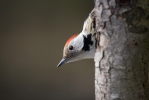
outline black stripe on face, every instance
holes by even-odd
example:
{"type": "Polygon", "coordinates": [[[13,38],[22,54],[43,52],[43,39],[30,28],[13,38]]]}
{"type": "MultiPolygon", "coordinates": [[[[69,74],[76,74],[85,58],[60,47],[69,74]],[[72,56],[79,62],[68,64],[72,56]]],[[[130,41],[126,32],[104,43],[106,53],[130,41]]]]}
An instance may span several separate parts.
{"type": "Polygon", "coordinates": [[[89,36],[88,34],[86,38],[83,34],[84,41],[82,42],[84,42],[84,46],[83,46],[82,50],[87,51],[91,50],[90,49],[90,45],[91,47],[93,45],[93,41],[91,39],[91,34],[89,34],[89,36]]]}

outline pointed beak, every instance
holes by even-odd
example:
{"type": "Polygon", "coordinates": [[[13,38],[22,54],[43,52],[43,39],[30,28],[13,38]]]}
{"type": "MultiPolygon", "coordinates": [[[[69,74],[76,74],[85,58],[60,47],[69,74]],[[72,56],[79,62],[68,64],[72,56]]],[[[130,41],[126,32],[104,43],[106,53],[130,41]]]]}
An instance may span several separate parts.
{"type": "Polygon", "coordinates": [[[62,59],[57,66],[58,67],[59,67],[65,63],[66,62],[66,58],[62,58],[62,59]]]}

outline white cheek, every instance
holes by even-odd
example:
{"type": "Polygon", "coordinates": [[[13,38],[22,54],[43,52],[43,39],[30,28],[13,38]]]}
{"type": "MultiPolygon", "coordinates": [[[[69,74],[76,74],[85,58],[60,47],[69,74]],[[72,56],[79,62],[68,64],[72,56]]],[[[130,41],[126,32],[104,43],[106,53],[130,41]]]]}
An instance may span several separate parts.
{"type": "Polygon", "coordinates": [[[83,47],[83,43],[84,45],[83,41],[83,37],[80,33],[79,36],[74,39],[72,43],[74,45],[74,49],[78,51],[82,49],[83,47]]]}
{"type": "Polygon", "coordinates": [[[74,54],[75,56],[76,51],[74,50],[72,50],[68,52],[73,56],[74,54]]]}
{"type": "Polygon", "coordinates": [[[82,58],[77,57],[73,57],[66,62],[67,63],[74,62],[80,60],[82,58]]]}

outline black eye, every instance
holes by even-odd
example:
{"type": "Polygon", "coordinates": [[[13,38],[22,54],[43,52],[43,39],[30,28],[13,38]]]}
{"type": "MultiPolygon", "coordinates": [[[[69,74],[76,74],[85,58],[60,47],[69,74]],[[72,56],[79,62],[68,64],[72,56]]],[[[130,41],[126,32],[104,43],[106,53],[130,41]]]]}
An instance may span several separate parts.
{"type": "Polygon", "coordinates": [[[73,45],[69,46],[69,50],[73,50],[73,46],[71,46],[73,45]]]}

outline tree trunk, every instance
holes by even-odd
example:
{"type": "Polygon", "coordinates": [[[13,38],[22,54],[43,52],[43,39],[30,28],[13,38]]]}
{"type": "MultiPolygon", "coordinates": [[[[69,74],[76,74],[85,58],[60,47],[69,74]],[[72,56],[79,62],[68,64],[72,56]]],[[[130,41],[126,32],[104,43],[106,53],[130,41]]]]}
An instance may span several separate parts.
{"type": "Polygon", "coordinates": [[[95,10],[94,8],[95,15],[97,38],[99,42],[99,45],[97,45],[97,49],[96,51],[94,61],[95,59],[95,96],[96,100],[149,100],[148,97],[148,78],[149,56],[149,30],[148,32],[149,26],[149,13],[148,0],[144,0],[136,2],[136,0],[95,0],[95,10]]]}

